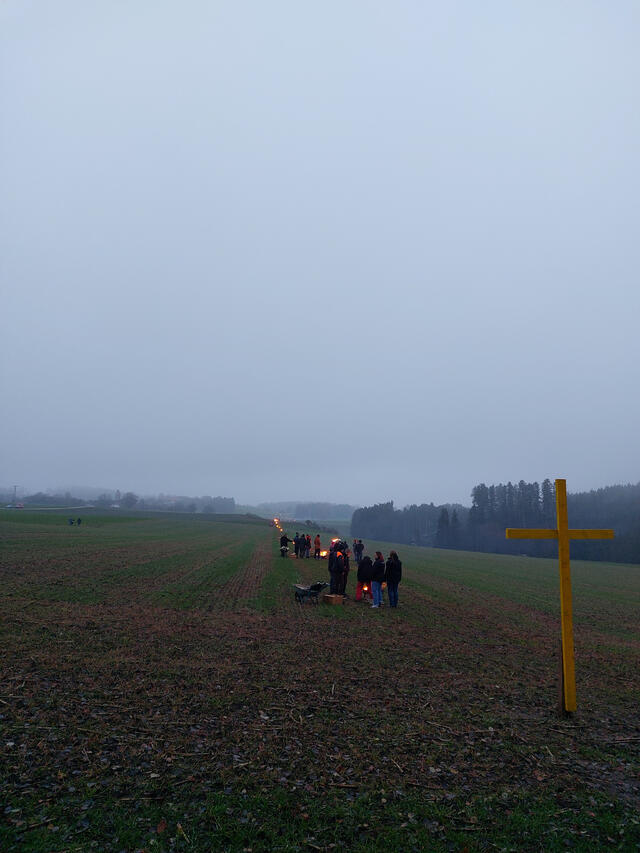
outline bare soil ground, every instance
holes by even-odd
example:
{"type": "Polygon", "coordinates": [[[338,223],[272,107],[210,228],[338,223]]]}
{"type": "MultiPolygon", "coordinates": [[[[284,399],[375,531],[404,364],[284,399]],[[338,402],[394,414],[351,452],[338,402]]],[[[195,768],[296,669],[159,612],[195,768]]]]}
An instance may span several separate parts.
{"type": "MultiPolygon", "coordinates": [[[[338,608],[295,604],[291,583],[326,579],[326,562],[280,560],[270,536],[262,533],[250,541],[250,556],[216,584],[210,577],[193,607],[173,607],[149,601],[159,581],[128,577],[121,596],[109,585],[101,601],[60,600],[25,594],[24,576],[51,589],[52,563],[38,549],[30,551],[12,582],[12,559],[2,566],[6,594],[1,603],[0,786],[4,808],[2,850],[326,850],[341,846],[361,850],[470,850],[639,849],[640,721],[638,710],[640,643],[632,611],[623,607],[607,631],[606,603],[590,602],[595,618],[575,627],[580,711],[572,720],[557,716],[558,624],[554,615],[431,573],[408,561],[398,610],[374,610],[350,598],[338,608]],[[277,605],[262,611],[256,604],[256,590],[269,586],[277,588],[277,605]]],[[[103,550],[99,575],[130,562],[126,549],[103,550]]],[[[203,568],[197,558],[190,571],[166,576],[167,585],[201,583],[203,568]]],[[[65,591],[72,592],[78,567],[55,569],[65,591]]]]}

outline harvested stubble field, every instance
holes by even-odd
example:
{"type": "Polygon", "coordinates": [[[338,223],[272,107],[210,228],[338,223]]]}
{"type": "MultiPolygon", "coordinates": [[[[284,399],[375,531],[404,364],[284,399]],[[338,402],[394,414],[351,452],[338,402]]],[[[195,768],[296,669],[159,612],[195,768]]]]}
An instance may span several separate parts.
{"type": "Polygon", "coordinates": [[[405,568],[398,610],[372,610],[350,598],[343,607],[296,605],[290,584],[326,578],[326,563],[279,558],[274,531],[265,524],[196,517],[86,516],[82,527],[71,527],[57,514],[3,514],[1,580],[0,786],[3,808],[0,847],[3,851],[99,851],[426,850],[636,850],[640,847],[639,716],[638,712],[640,567],[573,563],[579,713],[571,720],[556,716],[559,651],[557,567],[554,561],[398,547],[405,568]]]}

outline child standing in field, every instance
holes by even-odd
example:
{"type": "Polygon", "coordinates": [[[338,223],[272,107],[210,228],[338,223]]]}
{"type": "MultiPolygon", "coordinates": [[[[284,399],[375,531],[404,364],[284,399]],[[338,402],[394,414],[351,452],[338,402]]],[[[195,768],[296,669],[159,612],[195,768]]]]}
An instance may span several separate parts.
{"type": "Polygon", "coordinates": [[[391,550],[386,565],[386,579],[389,598],[389,603],[390,607],[398,607],[398,586],[402,576],[402,564],[398,557],[397,552],[391,550]]]}

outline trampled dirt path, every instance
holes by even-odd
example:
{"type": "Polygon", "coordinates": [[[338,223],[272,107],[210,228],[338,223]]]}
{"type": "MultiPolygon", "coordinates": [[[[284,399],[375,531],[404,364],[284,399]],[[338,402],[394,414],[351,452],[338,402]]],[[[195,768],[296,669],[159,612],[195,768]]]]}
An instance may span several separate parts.
{"type": "Polygon", "coordinates": [[[219,588],[219,597],[225,608],[236,609],[248,600],[254,598],[271,569],[272,562],[271,549],[271,542],[260,542],[254,550],[248,562],[225,583],[219,588]]]}

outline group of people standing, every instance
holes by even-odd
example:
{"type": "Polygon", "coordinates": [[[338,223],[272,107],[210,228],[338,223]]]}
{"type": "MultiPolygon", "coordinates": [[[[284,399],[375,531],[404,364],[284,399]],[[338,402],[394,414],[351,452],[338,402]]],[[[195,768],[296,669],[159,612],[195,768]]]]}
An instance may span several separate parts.
{"type": "MultiPolygon", "coordinates": [[[[286,556],[288,549],[288,543],[294,544],[294,556],[297,558],[309,558],[311,554],[312,541],[309,534],[299,534],[297,531],[293,540],[289,539],[285,533],[280,538],[280,544],[282,556],[286,556]]],[[[314,549],[314,559],[321,559],[321,539],[317,533],[313,543],[314,549]]]]}
{"type": "Polygon", "coordinates": [[[376,608],[384,605],[383,584],[386,584],[389,600],[389,606],[394,608],[398,607],[398,587],[402,577],[402,564],[395,550],[391,550],[386,563],[382,552],[376,550],[374,561],[367,555],[363,556],[358,564],[356,591],[356,600],[360,600],[370,592],[372,599],[371,607],[376,608]]]}
{"type": "MultiPolygon", "coordinates": [[[[385,585],[388,593],[390,607],[398,607],[398,587],[402,577],[402,564],[395,550],[391,550],[386,561],[382,552],[376,550],[374,559],[364,554],[364,545],[361,539],[354,539],[352,549],[345,540],[333,540],[328,555],[328,568],[330,575],[330,594],[345,596],[350,568],[350,558],[353,554],[357,566],[356,601],[370,601],[373,609],[384,605],[384,592],[385,585]]],[[[296,558],[310,558],[312,543],[310,535],[296,533],[293,541],[283,532],[280,538],[280,547],[282,556],[287,557],[290,543],[294,544],[294,554],[296,558]]],[[[322,548],[320,535],[316,534],[313,544],[315,559],[321,559],[322,548]]]]}

